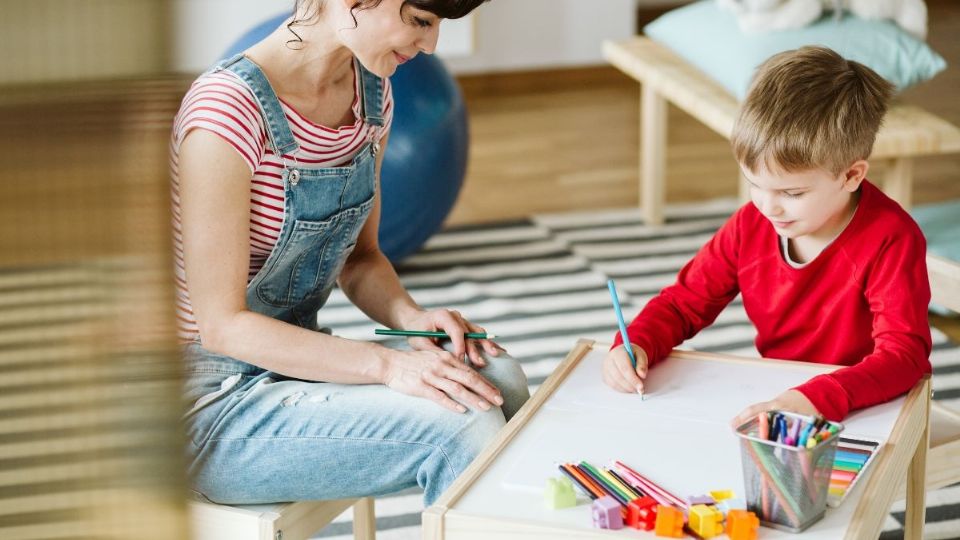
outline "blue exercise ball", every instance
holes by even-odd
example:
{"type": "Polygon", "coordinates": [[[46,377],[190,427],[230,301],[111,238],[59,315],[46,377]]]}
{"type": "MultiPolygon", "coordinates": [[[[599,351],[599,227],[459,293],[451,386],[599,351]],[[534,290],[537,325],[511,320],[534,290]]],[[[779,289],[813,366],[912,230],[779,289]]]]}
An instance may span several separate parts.
{"type": "MultiPolygon", "coordinates": [[[[415,252],[440,228],[455,203],[465,177],[469,142],[467,113],[459,87],[440,60],[430,55],[420,54],[398,68],[391,78],[394,100],[394,115],[387,152],[384,157],[381,174],[381,189],[382,199],[379,241],[382,250],[392,262],[396,263],[415,252]]],[[[245,50],[266,37],[287,19],[288,14],[281,14],[251,29],[230,47],[224,57],[229,57],[245,50]]]]}

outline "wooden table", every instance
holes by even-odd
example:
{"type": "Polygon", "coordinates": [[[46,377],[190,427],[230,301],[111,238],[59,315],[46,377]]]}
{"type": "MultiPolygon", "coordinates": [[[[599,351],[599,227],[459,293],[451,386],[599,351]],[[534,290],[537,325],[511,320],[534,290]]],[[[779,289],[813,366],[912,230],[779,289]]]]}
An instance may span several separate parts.
{"type": "MultiPolygon", "coordinates": [[[[542,491],[548,477],[559,476],[554,463],[585,460],[601,464],[618,458],[681,497],[729,488],[744,496],[738,440],[727,423],[742,406],[768,398],[819,373],[829,372],[833,366],[693,352],[675,351],[668,360],[651,370],[646,401],[607,389],[600,380],[599,364],[608,347],[582,339],[495,441],[423,516],[424,540],[452,540],[594,538],[626,537],[652,538],[654,533],[628,529],[609,531],[591,528],[590,504],[559,510],[544,509],[542,491]]],[[[906,538],[921,538],[924,515],[924,467],[929,430],[930,382],[926,377],[905,396],[854,414],[845,421],[846,433],[884,441],[873,463],[845,501],[798,537],[864,539],[877,537],[905,474],[908,474],[906,538]]],[[[761,539],[798,538],[795,534],[763,528],[761,539]]]]}
{"type": "MultiPolygon", "coordinates": [[[[640,179],[641,207],[646,221],[651,224],[663,223],[664,218],[667,121],[667,103],[671,103],[729,140],[739,108],[736,98],[725,89],[669,49],[643,36],[636,36],[623,41],[606,41],[603,46],[604,57],[615,67],[641,83],[640,154],[640,179]]],[[[922,156],[960,152],[960,128],[918,107],[905,105],[894,105],[889,110],[874,145],[871,161],[886,163],[886,173],[881,182],[883,190],[905,208],[910,208],[913,177],[913,159],[922,156]]],[[[747,184],[741,177],[739,194],[743,200],[747,200],[747,184]]]]}

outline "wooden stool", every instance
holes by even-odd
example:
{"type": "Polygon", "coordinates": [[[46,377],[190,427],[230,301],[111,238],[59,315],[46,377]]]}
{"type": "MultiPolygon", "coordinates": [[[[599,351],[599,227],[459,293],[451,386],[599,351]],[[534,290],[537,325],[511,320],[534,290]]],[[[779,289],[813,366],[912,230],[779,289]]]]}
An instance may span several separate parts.
{"type": "MultiPolygon", "coordinates": [[[[725,89],[666,47],[642,36],[636,36],[627,40],[604,43],[604,56],[610,63],[642,84],[641,107],[640,188],[641,208],[647,224],[662,224],[664,219],[667,118],[667,102],[672,103],[724,137],[730,138],[739,107],[737,100],[725,89]]],[[[913,176],[913,157],[960,152],[960,128],[915,106],[899,105],[890,108],[878,133],[870,160],[887,164],[886,172],[881,184],[883,190],[906,209],[910,207],[913,176]]],[[[748,186],[741,177],[740,194],[742,200],[747,200],[748,186]]]]}
{"type": "Polygon", "coordinates": [[[193,501],[189,503],[192,534],[196,540],[306,540],[318,532],[349,507],[353,506],[353,530],[355,540],[374,540],[376,529],[373,498],[368,498],[324,501],[308,501],[260,505],[231,506],[193,501]]]}

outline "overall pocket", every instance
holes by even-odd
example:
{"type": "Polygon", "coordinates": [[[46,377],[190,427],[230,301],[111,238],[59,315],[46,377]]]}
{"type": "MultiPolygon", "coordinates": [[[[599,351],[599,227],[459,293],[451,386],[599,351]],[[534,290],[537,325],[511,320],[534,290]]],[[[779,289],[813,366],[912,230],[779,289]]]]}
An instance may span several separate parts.
{"type": "Polygon", "coordinates": [[[280,307],[294,306],[315,289],[325,264],[330,264],[329,259],[339,257],[339,242],[335,241],[334,234],[340,222],[340,214],[321,222],[299,220],[295,221],[290,236],[278,258],[256,278],[256,293],[259,299],[266,303],[280,307]]]}

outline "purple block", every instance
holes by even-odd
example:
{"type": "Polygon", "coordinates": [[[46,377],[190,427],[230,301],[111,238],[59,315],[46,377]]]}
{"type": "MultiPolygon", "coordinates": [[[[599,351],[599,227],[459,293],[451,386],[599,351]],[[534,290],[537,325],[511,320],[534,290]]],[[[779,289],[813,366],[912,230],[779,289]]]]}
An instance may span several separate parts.
{"type": "Polygon", "coordinates": [[[692,506],[698,504],[711,505],[715,505],[716,503],[715,499],[709,495],[698,495],[696,496],[689,496],[687,500],[689,505],[692,506]]]}
{"type": "Polygon", "coordinates": [[[605,496],[595,500],[592,505],[592,515],[594,527],[606,529],[618,530],[623,528],[623,520],[621,512],[621,507],[618,501],[610,496],[605,496]]]}

